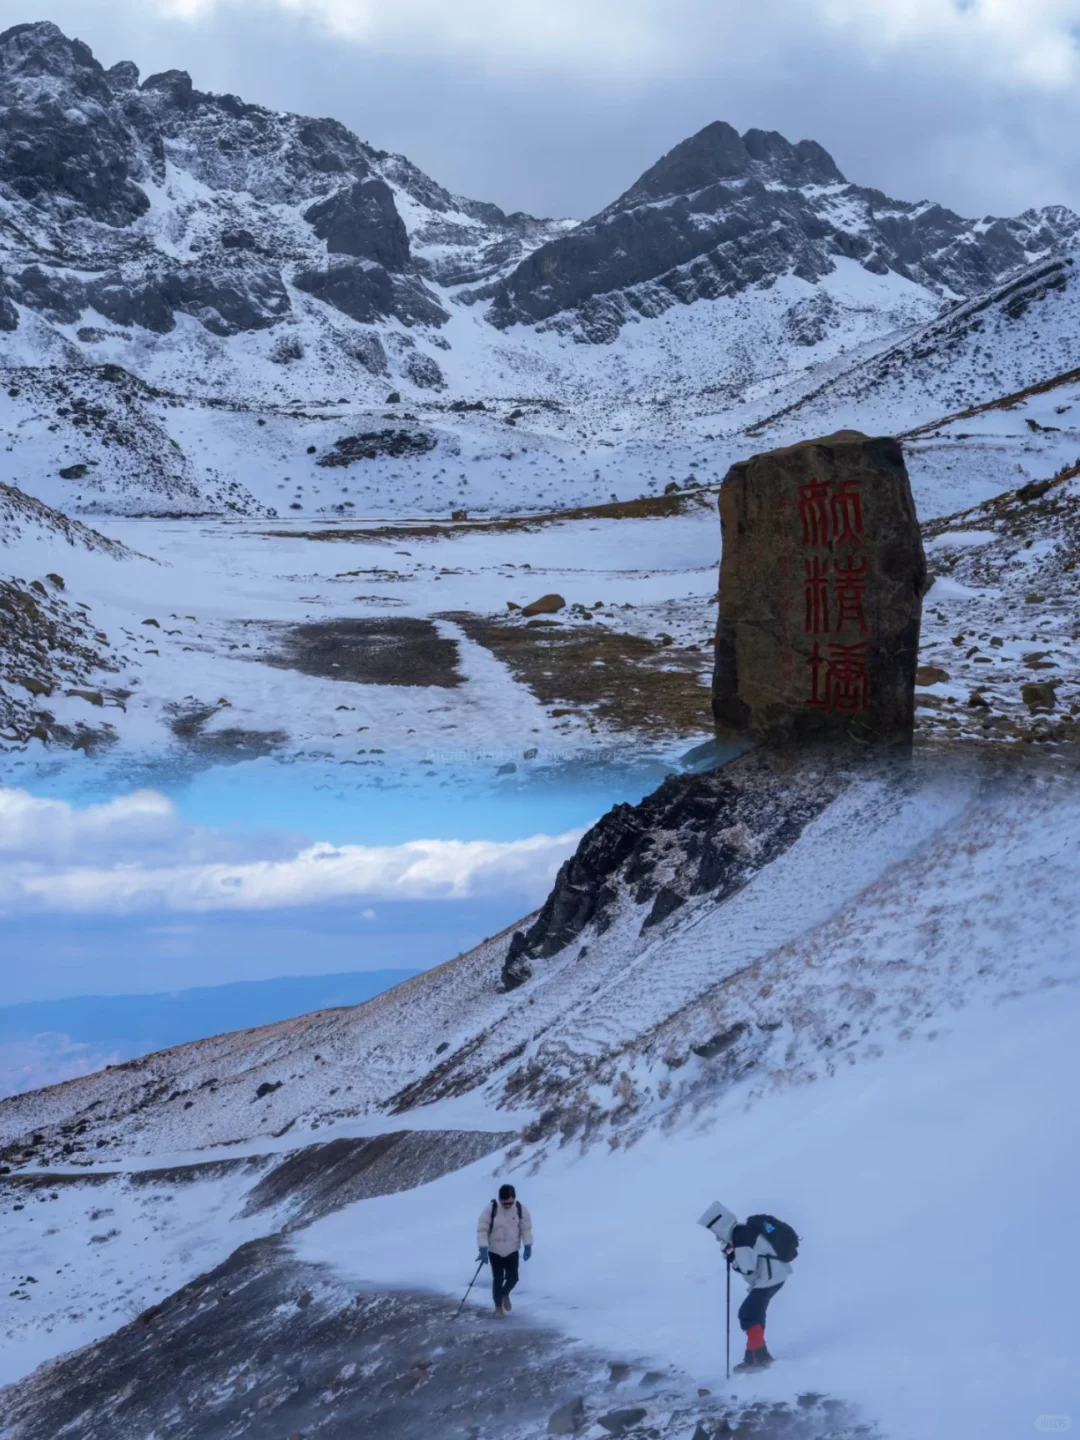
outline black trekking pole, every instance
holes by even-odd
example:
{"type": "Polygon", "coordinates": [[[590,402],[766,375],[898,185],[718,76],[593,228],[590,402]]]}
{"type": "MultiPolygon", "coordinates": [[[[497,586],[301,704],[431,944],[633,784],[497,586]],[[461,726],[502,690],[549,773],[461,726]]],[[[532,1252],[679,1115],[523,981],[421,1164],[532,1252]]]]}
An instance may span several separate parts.
{"type": "Polygon", "coordinates": [[[482,1260],[478,1264],[477,1269],[453,1318],[457,1318],[460,1314],[475,1283],[485,1262],[482,1260]]]}
{"type": "Polygon", "coordinates": [[[731,1315],[731,1264],[729,1259],[727,1267],[727,1284],[726,1289],[727,1293],[726,1312],[726,1377],[729,1381],[731,1370],[730,1363],[731,1315]]]}

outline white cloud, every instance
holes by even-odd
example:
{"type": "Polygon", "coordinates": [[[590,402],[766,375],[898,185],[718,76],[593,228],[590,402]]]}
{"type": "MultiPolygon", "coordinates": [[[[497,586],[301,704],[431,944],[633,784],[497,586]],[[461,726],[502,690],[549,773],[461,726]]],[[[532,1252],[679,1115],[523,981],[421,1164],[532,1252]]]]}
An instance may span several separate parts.
{"type": "MultiPolygon", "coordinates": [[[[540,5],[531,0],[407,0],[255,0],[262,8],[309,19],[333,34],[378,49],[410,52],[460,53],[482,59],[524,59],[530,63],[555,63],[598,68],[605,72],[649,71],[655,67],[658,43],[668,52],[674,37],[665,34],[664,16],[669,7],[658,0],[546,0],[540,5]]],[[[186,20],[198,20],[245,3],[249,0],[166,0],[164,14],[186,20]]]]}
{"type": "Polygon", "coordinates": [[[1010,84],[1026,84],[1049,89],[1064,88],[1077,80],[1077,30],[1080,25],[1080,0],[926,0],[819,0],[818,10],[826,23],[856,35],[870,50],[879,52],[909,49],[948,51],[969,71],[980,71],[987,77],[1010,84]]]}
{"type": "Polygon", "coordinates": [[[1064,89],[1077,75],[1076,29],[1080,22],[1080,0],[804,0],[767,0],[750,9],[736,0],[453,0],[266,0],[166,0],[165,15],[192,21],[254,5],[266,12],[308,19],[322,29],[371,49],[412,54],[458,54],[480,65],[493,62],[524,69],[551,67],[595,76],[654,77],[673,72],[702,73],[735,45],[757,50],[765,37],[779,45],[798,35],[845,33],[873,55],[912,49],[952,58],[967,71],[1012,84],[1064,89]]]}
{"type": "Polygon", "coordinates": [[[409,900],[486,898],[513,894],[529,905],[544,898],[559,866],[581,838],[578,831],[506,842],[441,840],[420,840],[393,846],[311,844],[267,854],[265,837],[230,837],[219,846],[216,833],[185,826],[168,799],[149,790],[79,811],[62,801],[42,800],[21,791],[0,790],[0,914],[49,913],[126,914],[154,911],[197,912],[283,908],[359,898],[409,900]],[[248,855],[234,854],[245,843],[248,855]]]}
{"type": "Polygon", "coordinates": [[[286,860],[163,866],[117,865],[110,868],[83,866],[53,870],[17,865],[0,868],[0,912],[34,910],[121,913],[162,909],[189,912],[278,908],[318,904],[345,898],[367,897],[402,900],[466,899],[517,894],[532,902],[544,898],[561,863],[576,845],[580,831],[556,836],[541,835],[510,842],[423,840],[390,847],[317,844],[286,860]]]}
{"type": "Polygon", "coordinates": [[[151,844],[156,845],[176,839],[180,826],[173,804],[165,797],[148,789],[79,810],[64,801],[39,798],[21,790],[0,788],[0,857],[14,855],[24,859],[56,860],[122,845],[134,849],[151,844]]]}

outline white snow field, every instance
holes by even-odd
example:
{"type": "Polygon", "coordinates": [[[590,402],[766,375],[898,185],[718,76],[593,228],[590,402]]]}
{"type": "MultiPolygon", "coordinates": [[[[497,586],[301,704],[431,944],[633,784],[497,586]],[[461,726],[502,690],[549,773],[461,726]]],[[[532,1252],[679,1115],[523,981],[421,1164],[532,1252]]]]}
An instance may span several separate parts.
{"type": "MultiPolygon", "coordinates": [[[[789,1219],[804,1239],[792,1278],[772,1303],[766,1337],[778,1363],[768,1374],[735,1380],[740,1394],[784,1399],[807,1390],[845,1396],[896,1440],[1007,1440],[1036,1431],[1039,1416],[1080,1414],[1080,1317],[1073,1302],[1080,1279],[1080,1254],[1059,1241],[1080,1226],[1080,1164],[1071,1137],[1080,1075],[1075,982],[996,1005],[976,1005],[930,1037],[924,1034],[877,1061],[750,1102],[744,1085],[676,1134],[648,1134],[630,1149],[557,1157],[529,1177],[512,1176],[533,1214],[536,1242],[508,1323],[550,1323],[612,1356],[680,1367],[702,1386],[724,1390],[724,1263],[718,1245],[693,1222],[716,1196],[745,1214],[763,1210],[789,1219]]],[[[356,1282],[463,1292],[473,1268],[475,1215],[496,1185],[488,1161],[427,1186],[360,1204],[316,1224],[295,1241],[300,1256],[327,1262],[356,1282]]],[[[473,1304],[488,1305],[486,1271],[473,1292],[473,1304]]],[[[740,1333],[733,1319],[735,1358],[741,1358],[740,1333]]],[[[735,1278],[733,1308],[746,1293],[735,1278]]]]}

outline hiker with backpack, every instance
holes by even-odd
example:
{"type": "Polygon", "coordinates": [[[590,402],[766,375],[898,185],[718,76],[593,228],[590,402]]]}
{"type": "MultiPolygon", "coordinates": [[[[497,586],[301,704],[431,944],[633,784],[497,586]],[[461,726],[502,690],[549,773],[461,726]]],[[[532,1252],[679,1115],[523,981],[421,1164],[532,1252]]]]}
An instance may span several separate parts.
{"type": "Polygon", "coordinates": [[[492,1287],[496,1318],[502,1318],[513,1309],[509,1295],[519,1280],[519,1257],[522,1253],[525,1261],[531,1258],[533,1240],[531,1216],[527,1208],[517,1199],[515,1186],[504,1183],[499,1190],[497,1200],[492,1200],[480,1214],[477,1230],[479,1264],[490,1263],[492,1271],[492,1287]]]}
{"type": "Polygon", "coordinates": [[[763,1214],[751,1215],[741,1224],[734,1213],[716,1201],[698,1221],[712,1232],[722,1246],[728,1265],[743,1277],[750,1291],[738,1311],[739,1324],[747,1336],[744,1360],[733,1368],[738,1373],[764,1368],[773,1363],[765,1342],[766,1313],[770,1303],[791,1273],[791,1265],[798,1253],[799,1237],[791,1226],[773,1216],[763,1214]]]}

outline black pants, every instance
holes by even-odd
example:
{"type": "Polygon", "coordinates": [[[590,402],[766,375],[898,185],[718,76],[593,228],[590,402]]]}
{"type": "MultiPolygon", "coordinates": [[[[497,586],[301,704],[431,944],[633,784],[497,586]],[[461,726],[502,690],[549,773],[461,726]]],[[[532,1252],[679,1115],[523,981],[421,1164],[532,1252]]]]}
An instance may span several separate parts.
{"type": "Polygon", "coordinates": [[[738,1311],[738,1320],[741,1327],[745,1332],[755,1325],[765,1326],[767,1308],[772,1298],[782,1286],[783,1282],[771,1287],[751,1289],[738,1311]]]}
{"type": "Polygon", "coordinates": [[[494,1303],[497,1308],[501,1306],[505,1297],[509,1295],[518,1282],[519,1276],[519,1252],[514,1252],[505,1258],[490,1251],[489,1257],[492,1273],[494,1303]]]}

